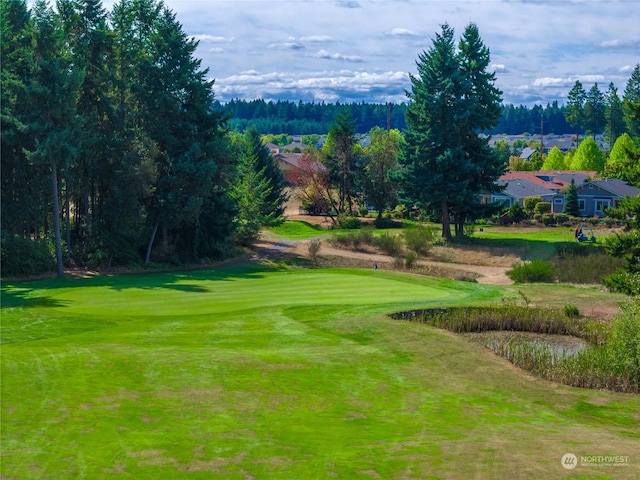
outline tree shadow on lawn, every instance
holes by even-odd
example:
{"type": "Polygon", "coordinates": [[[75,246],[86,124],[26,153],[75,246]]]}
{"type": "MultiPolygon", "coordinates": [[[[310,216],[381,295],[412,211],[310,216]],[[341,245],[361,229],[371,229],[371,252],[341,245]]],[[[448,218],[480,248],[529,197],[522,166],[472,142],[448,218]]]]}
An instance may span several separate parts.
{"type": "Polygon", "coordinates": [[[141,273],[98,276],[87,278],[74,278],[68,277],[26,282],[3,282],[0,292],[0,304],[2,308],[19,307],[27,308],[34,307],[66,307],[72,302],[55,299],[56,290],[61,289],[95,287],[106,287],[118,291],[130,289],[143,289],[147,290],[160,289],[175,290],[188,293],[205,293],[211,290],[199,282],[224,281],[229,282],[241,279],[259,279],[264,277],[266,273],[285,269],[285,266],[268,263],[256,263],[245,265],[227,266],[215,269],[197,270],[187,272],[155,273],[145,272],[141,273]],[[50,291],[51,295],[42,294],[50,291]]]}

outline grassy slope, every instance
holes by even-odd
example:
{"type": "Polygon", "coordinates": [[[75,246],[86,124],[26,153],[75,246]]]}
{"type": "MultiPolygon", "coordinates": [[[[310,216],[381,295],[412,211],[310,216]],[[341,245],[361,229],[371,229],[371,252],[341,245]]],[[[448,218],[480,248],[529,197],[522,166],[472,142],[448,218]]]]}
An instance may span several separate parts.
{"type": "Polygon", "coordinates": [[[37,282],[2,286],[2,342],[2,367],[2,474],[10,478],[108,478],[125,473],[135,478],[329,478],[337,475],[348,478],[524,478],[559,478],[615,474],[615,478],[633,478],[640,464],[637,452],[640,400],[635,396],[572,389],[529,378],[482,348],[450,334],[419,325],[389,320],[383,313],[420,306],[497,301],[503,293],[498,288],[377,271],[347,270],[282,270],[238,267],[191,273],[37,282]],[[580,467],[570,472],[561,468],[559,458],[566,453],[629,455],[633,467],[610,469],[580,467]]]}

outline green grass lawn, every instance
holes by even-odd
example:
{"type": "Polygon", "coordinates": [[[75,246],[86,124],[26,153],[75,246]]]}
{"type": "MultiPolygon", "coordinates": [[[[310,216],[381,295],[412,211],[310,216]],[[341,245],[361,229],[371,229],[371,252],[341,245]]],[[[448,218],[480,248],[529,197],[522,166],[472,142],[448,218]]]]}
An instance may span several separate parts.
{"type": "Polygon", "coordinates": [[[636,396],[576,389],[531,378],[483,348],[450,333],[417,324],[390,320],[386,313],[421,307],[499,302],[506,292],[496,287],[384,271],[345,269],[280,269],[254,265],[188,273],[67,279],[2,285],[1,477],[8,478],[76,479],[273,478],[294,479],[339,478],[636,478],[640,463],[640,398],[636,396]],[[628,455],[628,467],[579,466],[573,470],[562,469],[560,458],[568,452],[578,455],[628,455]]]}

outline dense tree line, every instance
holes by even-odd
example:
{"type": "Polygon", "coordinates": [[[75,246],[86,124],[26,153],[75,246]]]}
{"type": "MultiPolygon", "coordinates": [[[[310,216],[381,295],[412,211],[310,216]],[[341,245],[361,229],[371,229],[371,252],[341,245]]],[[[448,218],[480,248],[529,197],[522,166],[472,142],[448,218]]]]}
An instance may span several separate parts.
{"type": "MultiPolygon", "coordinates": [[[[591,135],[604,133],[607,139],[613,141],[625,131],[637,136],[637,126],[629,119],[630,111],[628,105],[638,94],[640,83],[640,73],[636,67],[621,98],[612,82],[604,93],[596,83],[586,92],[578,80],[569,93],[566,105],[554,101],[545,106],[537,105],[529,107],[523,105],[501,104],[499,121],[490,128],[485,129],[483,133],[515,135],[527,133],[564,135],[568,134],[591,135]]],[[[232,129],[243,131],[253,124],[264,133],[297,135],[320,134],[328,132],[336,115],[347,110],[353,120],[356,134],[366,134],[372,127],[390,128],[404,131],[407,126],[405,118],[407,104],[340,103],[275,101],[235,99],[223,105],[216,105],[231,117],[229,124],[232,129]]]]}
{"type": "Polygon", "coordinates": [[[184,261],[225,256],[239,240],[238,212],[242,213],[246,195],[255,198],[254,184],[262,191],[254,203],[270,222],[279,215],[282,181],[270,176],[261,152],[252,152],[253,145],[241,149],[231,142],[223,113],[216,109],[212,83],[193,54],[198,44],[187,36],[174,13],[157,0],[120,0],[108,13],[98,0],[58,0],[55,10],[40,0],[29,11],[24,0],[4,0],[0,3],[2,26],[2,268],[29,256],[21,239],[51,241],[55,246],[58,273],[62,275],[64,264],[95,265],[130,264],[143,260],[184,261]],[[266,212],[267,204],[273,206],[273,212],[266,212]]]}

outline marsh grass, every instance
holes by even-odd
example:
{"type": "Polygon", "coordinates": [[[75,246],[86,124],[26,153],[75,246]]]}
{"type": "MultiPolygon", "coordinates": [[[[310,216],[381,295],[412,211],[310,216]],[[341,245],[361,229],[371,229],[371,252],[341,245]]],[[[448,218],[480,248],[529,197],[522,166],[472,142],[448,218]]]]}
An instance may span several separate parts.
{"type": "Polygon", "coordinates": [[[552,262],[552,275],[558,281],[564,283],[589,284],[600,284],[605,277],[614,273],[625,265],[624,259],[614,257],[606,253],[600,248],[587,248],[589,249],[571,250],[561,250],[557,259],[552,262]]]}
{"type": "Polygon", "coordinates": [[[517,336],[506,338],[498,335],[478,336],[473,339],[519,367],[542,378],[564,384],[585,388],[600,388],[623,392],[640,393],[640,309],[636,302],[627,306],[621,315],[612,324],[568,314],[559,310],[533,308],[517,306],[493,307],[466,307],[403,312],[393,317],[422,323],[460,333],[499,331],[526,332],[555,335],[567,335],[584,339],[588,346],[578,350],[554,348],[548,344],[517,336]]]}

